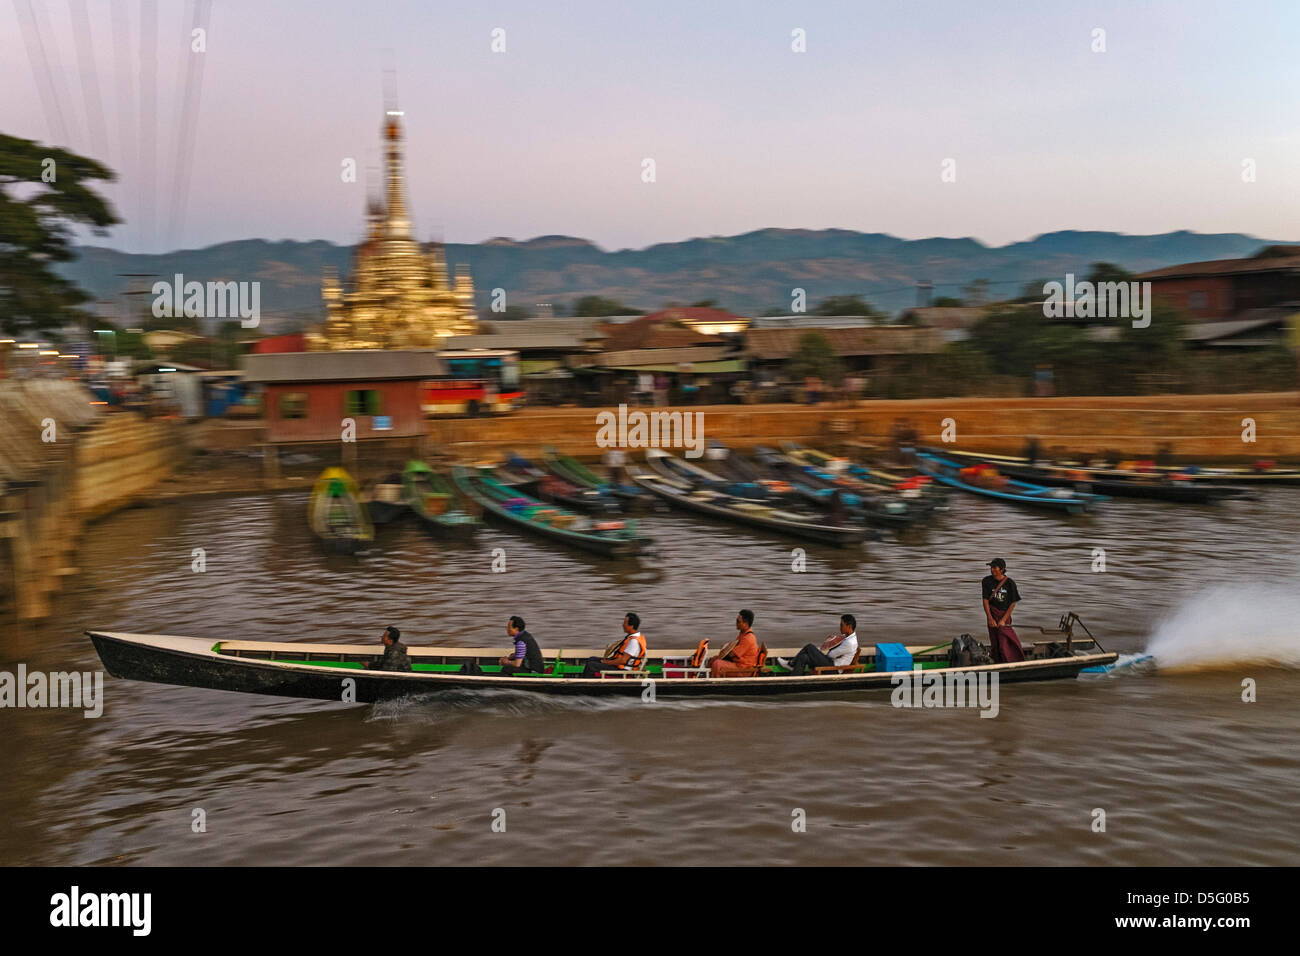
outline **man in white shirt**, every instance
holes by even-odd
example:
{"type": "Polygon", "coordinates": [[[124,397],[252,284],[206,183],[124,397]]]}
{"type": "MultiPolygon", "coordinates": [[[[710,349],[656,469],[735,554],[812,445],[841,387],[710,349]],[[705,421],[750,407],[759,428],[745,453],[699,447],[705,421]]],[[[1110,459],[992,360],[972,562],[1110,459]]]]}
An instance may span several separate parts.
{"type": "Polygon", "coordinates": [[[646,642],[639,629],[640,619],[636,613],[628,613],[624,619],[623,626],[624,636],[617,640],[606,649],[606,656],[587,660],[582,677],[589,678],[598,676],[600,671],[609,671],[640,668],[644,664],[646,655],[646,642]]]}
{"type": "Polygon", "coordinates": [[[839,633],[831,636],[819,646],[809,643],[797,654],[792,663],[780,657],[776,662],[782,667],[792,671],[794,676],[803,676],[806,670],[818,667],[845,666],[851,663],[858,650],[858,640],[856,634],[856,620],[852,614],[843,614],[840,620],[839,633]]]}

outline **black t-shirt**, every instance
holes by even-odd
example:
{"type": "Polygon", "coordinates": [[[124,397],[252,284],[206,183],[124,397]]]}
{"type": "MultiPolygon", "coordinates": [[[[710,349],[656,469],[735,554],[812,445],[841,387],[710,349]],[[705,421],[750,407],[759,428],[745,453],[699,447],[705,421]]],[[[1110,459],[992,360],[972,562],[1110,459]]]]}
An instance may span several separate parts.
{"type": "Polygon", "coordinates": [[[1006,577],[999,583],[994,576],[991,574],[984,577],[982,583],[983,598],[989,601],[990,607],[1000,612],[1005,611],[1011,604],[1020,602],[1021,598],[1015,583],[1010,577],[1006,577]]]}

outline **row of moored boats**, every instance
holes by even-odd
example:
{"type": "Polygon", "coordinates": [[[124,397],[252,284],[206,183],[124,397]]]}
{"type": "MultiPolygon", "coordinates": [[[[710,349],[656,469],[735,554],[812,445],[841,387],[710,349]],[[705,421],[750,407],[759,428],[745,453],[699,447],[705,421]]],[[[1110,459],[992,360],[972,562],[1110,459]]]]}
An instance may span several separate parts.
{"type": "Polygon", "coordinates": [[[673,509],[802,540],[851,547],[886,529],[900,530],[925,522],[945,508],[950,492],[959,491],[1009,503],[1068,514],[1089,512],[1111,497],[1133,497],[1189,504],[1213,504],[1268,485],[1300,484],[1300,470],[1262,461],[1252,468],[1220,469],[1159,467],[1153,462],[1055,462],[936,449],[911,449],[909,466],[888,468],[858,463],[792,443],[742,454],[715,442],[695,461],[663,449],[648,449],[644,459],[602,475],[575,459],[547,448],[537,460],[513,455],[492,464],[458,465],[443,473],[418,460],[363,489],[342,469],[326,468],[314,486],[309,507],[311,529],[334,551],[356,552],[374,540],[374,528],[410,515],[438,537],[472,537],[486,520],[603,556],[633,555],[647,551],[652,541],[639,529],[637,516],[658,501],[673,509]]]}

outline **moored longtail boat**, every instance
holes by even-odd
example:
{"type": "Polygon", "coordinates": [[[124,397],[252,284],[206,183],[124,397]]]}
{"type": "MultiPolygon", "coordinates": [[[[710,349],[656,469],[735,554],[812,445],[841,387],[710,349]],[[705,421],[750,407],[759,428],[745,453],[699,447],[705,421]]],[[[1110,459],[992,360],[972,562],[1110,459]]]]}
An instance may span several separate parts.
{"type": "MultiPolygon", "coordinates": [[[[1011,477],[1057,487],[1075,487],[1085,484],[1096,491],[1110,496],[1161,500],[1187,504],[1210,504],[1242,495],[1245,489],[1217,483],[1200,470],[1174,470],[1156,467],[1153,463],[1131,463],[1128,467],[1087,465],[1076,463],[1031,462],[1027,459],[1010,456],[990,456],[958,451],[945,451],[946,456],[960,462],[990,461],[1003,473],[1011,477]]],[[[1278,480],[1285,483],[1284,474],[1278,480]]]]}
{"type": "Polygon", "coordinates": [[[362,501],[373,524],[387,524],[400,517],[409,510],[401,476],[394,474],[374,482],[362,491],[362,501]]]}
{"type": "MultiPolygon", "coordinates": [[[[757,502],[739,499],[714,488],[691,484],[668,469],[649,471],[632,467],[631,476],[638,485],[680,510],[690,511],[727,521],[799,538],[845,547],[859,545],[867,536],[863,525],[849,523],[835,524],[823,518],[757,502]]],[[[648,449],[647,461],[654,464],[657,458],[665,454],[660,449],[648,449]]]]}
{"type": "Polygon", "coordinates": [[[359,490],[355,482],[345,470],[338,468],[328,468],[323,471],[314,484],[309,500],[308,509],[309,524],[314,534],[331,550],[342,553],[356,553],[374,540],[373,526],[360,498],[359,490]]]}
{"type": "MultiPolygon", "coordinates": [[[[499,649],[409,646],[412,672],[392,672],[364,669],[381,658],[379,645],[273,642],[87,631],[108,672],[116,678],[269,695],[363,703],[416,694],[489,689],[523,691],[555,695],[642,695],[647,681],[654,681],[656,697],[766,696],[818,693],[844,694],[875,690],[889,691],[920,669],[927,679],[968,682],[996,673],[999,683],[1075,678],[1084,669],[1100,669],[1114,664],[1119,655],[1103,650],[1092,637],[1076,638],[1068,623],[1057,633],[1064,642],[1030,648],[1027,660],[1011,663],[974,665],[952,663],[946,641],[938,645],[907,647],[906,669],[877,670],[877,647],[865,645],[854,666],[797,676],[771,663],[758,667],[751,676],[711,678],[706,669],[690,667],[691,649],[652,650],[640,670],[608,672],[597,678],[582,678],[584,659],[602,654],[601,648],[543,649],[545,673],[504,677],[499,672],[499,649]],[[460,673],[463,664],[478,663],[482,675],[460,673]]],[[[767,660],[794,655],[794,649],[774,649],[767,660]]]]}
{"type": "Polygon", "coordinates": [[[542,462],[545,468],[556,476],[567,480],[580,487],[590,488],[611,495],[626,507],[644,502],[647,496],[635,485],[605,481],[576,459],[569,456],[561,455],[554,448],[548,447],[542,450],[542,462]]]}
{"type": "Polygon", "coordinates": [[[547,504],[524,494],[516,487],[504,485],[495,478],[492,469],[481,469],[459,466],[453,470],[453,479],[457,487],[482,507],[486,515],[505,525],[525,530],[540,537],[609,557],[639,554],[649,546],[651,539],[637,532],[635,520],[607,520],[575,514],[557,506],[547,504]]]}
{"type": "Polygon", "coordinates": [[[411,510],[426,528],[439,536],[459,538],[471,537],[483,524],[478,517],[461,507],[457,493],[440,475],[423,462],[414,459],[407,464],[402,476],[406,500],[411,510]]]}
{"type": "Polygon", "coordinates": [[[1072,514],[1077,514],[1093,509],[1100,502],[1107,500],[1105,496],[1063,488],[1052,488],[1020,481],[1006,477],[990,466],[980,465],[963,467],[960,463],[926,452],[916,452],[917,469],[938,481],[967,492],[1008,502],[1072,514]]]}

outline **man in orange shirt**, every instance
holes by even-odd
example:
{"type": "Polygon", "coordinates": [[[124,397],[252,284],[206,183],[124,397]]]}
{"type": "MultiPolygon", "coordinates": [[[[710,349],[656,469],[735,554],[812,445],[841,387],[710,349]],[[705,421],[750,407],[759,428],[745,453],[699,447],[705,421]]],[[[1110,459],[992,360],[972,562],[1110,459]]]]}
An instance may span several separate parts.
{"type": "Polygon", "coordinates": [[[758,643],[752,628],[754,616],[752,610],[743,609],[738,613],[735,623],[738,633],[737,639],[722,652],[709,660],[710,676],[714,678],[727,676],[728,672],[755,667],[758,659],[758,643]]]}

